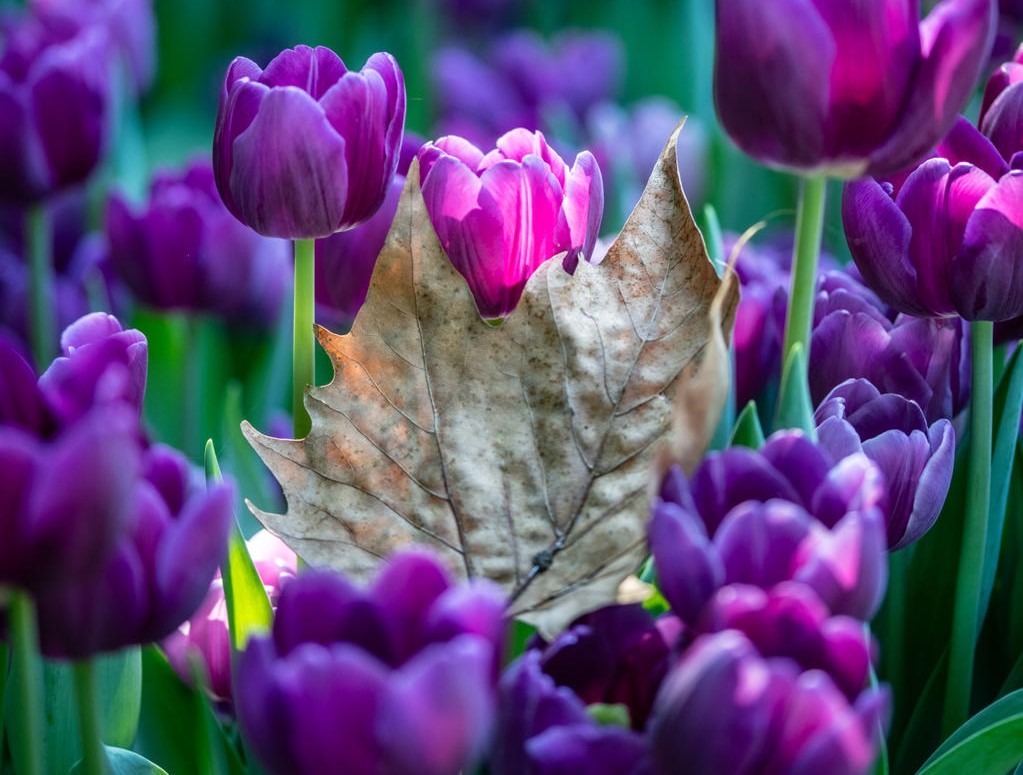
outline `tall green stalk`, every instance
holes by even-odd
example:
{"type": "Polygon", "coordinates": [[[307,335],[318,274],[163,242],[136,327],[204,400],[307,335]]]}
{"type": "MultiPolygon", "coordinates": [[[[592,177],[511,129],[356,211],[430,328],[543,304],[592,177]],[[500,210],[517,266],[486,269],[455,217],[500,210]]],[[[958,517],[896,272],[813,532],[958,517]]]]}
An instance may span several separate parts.
{"type": "Polygon", "coordinates": [[[55,356],[55,317],[53,285],[54,279],[52,252],[51,225],[48,211],[44,203],[39,203],[28,208],[26,215],[25,228],[26,244],[30,271],[29,294],[29,317],[31,349],[38,371],[43,371],[55,356]]]}
{"type": "Polygon", "coordinates": [[[975,647],[979,631],[978,612],[989,518],[993,421],[993,353],[992,340],[993,324],[988,321],[973,321],[970,325],[972,354],[972,371],[970,413],[969,479],[967,488],[965,517],[954,603],[952,636],[942,731],[946,736],[959,727],[967,718],[972,687],[975,647]]]}
{"type": "Polygon", "coordinates": [[[311,420],[303,404],[305,386],[314,384],[315,346],[314,341],[315,297],[315,240],[295,240],[293,343],[292,405],[294,438],[304,438],[311,430],[311,420]]]}
{"type": "Polygon", "coordinates": [[[793,256],[792,277],[785,333],[783,363],[787,361],[792,348],[797,344],[801,344],[808,363],[810,354],[810,338],[816,289],[816,280],[823,226],[827,179],[819,176],[802,178],[796,220],[796,232],[793,256]]]}
{"type": "Polygon", "coordinates": [[[87,659],[76,661],[73,665],[73,673],[75,700],[79,726],[80,740],[83,754],[81,775],[108,775],[108,762],[101,735],[99,709],[97,699],[97,685],[94,660],[87,659]]]}
{"type": "Polygon", "coordinates": [[[11,681],[17,699],[15,707],[19,709],[19,733],[22,738],[19,746],[24,758],[19,763],[19,775],[43,775],[43,720],[42,675],[39,653],[35,602],[27,592],[17,589],[10,589],[8,599],[8,610],[9,634],[13,655],[11,681]]]}

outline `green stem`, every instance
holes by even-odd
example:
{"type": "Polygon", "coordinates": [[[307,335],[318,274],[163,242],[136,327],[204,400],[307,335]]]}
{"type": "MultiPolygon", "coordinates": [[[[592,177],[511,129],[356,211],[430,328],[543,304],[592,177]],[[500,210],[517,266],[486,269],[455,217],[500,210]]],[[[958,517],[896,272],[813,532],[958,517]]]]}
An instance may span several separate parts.
{"type": "Polygon", "coordinates": [[[184,429],[184,449],[190,458],[195,459],[203,448],[203,440],[201,432],[201,404],[203,392],[203,370],[201,361],[200,322],[196,315],[190,314],[184,318],[184,334],[185,340],[183,369],[184,389],[183,401],[184,429]]]}
{"type": "Polygon", "coordinates": [[[39,203],[28,208],[26,212],[25,231],[26,245],[30,268],[29,317],[31,346],[38,372],[45,370],[55,355],[55,308],[53,302],[53,283],[52,245],[49,214],[44,203],[39,203]]]}
{"type": "Polygon", "coordinates": [[[783,364],[786,360],[794,345],[801,344],[808,364],[810,355],[810,338],[816,289],[817,270],[823,226],[827,182],[825,177],[805,177],[801,182],[796,221],[796,233],[793,255],[792,278],[787,315],[783,364]]]}
{"type": "Polygon", "coordinates": [[[18,771],[23,775],[43,775],[43,721],[42,674],[39,653],[35,603],[28,593],[19,589],[11,589],[9,593],[8,606],[9,635],[13,652],[12,669],[12,687],[16,695],[20,718],[21,749],[25,755],[18,771]]]}
{"type": "Polygon", "coordinates": [[[86,775],[106,775],[108,771],[108,762],[101,735],[95,668],[93,660],[87,659],[73,662],[73,675],[76,707],[79,725],[80,740],[83,754],[81,774],[86,775]]]}
{"type": "Polygon", "coordinates": [[[970,324],[972,354],[972,378],[971,382],[969,472],[964,530],[961,546],[953,615],[953,625],[943,724],[943,730],[946,736],[959,727],[968,717],[973,674],[975,646],[979,629],[978,613],[989,512],[992,449],[993,393],[992,323],[988,321],[974,321],[970,324]]]}
{"type": "Polygon", "coordinates": [[[304,405],[305,386],[314,384],[315,347],[314,342],[315,280],[315,240],[295,240],[294,294],[292,406],[294,434],[295,438],[304,438],[311,430],[311,421],[304,405]]]}
{"type": "MultiPolygon", "coordinates": [[[[6,642],[0,641],[0,770],[3,766],[4,735],[5,731],[4,718],[6,687],[9,665],[9,655],[10,651],[6,642]]],[[[4,592],[0,589],[0,600],[3,599],[4,592]]]]}

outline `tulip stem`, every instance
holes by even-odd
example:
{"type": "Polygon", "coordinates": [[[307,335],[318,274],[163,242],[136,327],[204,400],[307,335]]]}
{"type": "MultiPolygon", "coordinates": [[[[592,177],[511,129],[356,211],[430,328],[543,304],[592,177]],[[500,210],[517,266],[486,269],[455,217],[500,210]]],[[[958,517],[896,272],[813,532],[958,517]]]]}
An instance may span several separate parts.
{"type": "Polygon", "coordinates": [[[38,373],[44,371],[55,355],[54,341],[55,337],[55,309],[53,289],[54,280],[49,213],[44,203],[37,203],[26,210],[25,237],[30,270],[29,289],[29,335],[32,351],[38,373]]]}
{"type": "Polygon", "coordinates": [[[94,662],[90,658],[73,662],[73,675],[76,707],[78,718],[80,739],[83,755],[81,771],[82,775],[106,775],[108,771],[108,762],[101,735],[97,697],[97,687],[94,662]]]}
{"type": "Polygon", "coordinates": [[[989,321],[972,321],[970,325],[972,369],[970,412],[970,440],[967,494],[964,529],[960,553],[953,614],[953,624],[943,726],[944,735],[949,735],[965,721],[969,712],[976,642],[980,626],[978,616],[989,515],[993,425],[993,324],[989,321]]]}
{"type": "Polygon", "coordinates": [[[43,775],[43,714],[41,662],[39,656],[37,625],[35,603],[28,592],[18,589],[9,589],[8,608],[9,635],[13,653],[12,664],[12,688],[18,698],[14,707],[18,708],[20,748],[23,760],[18,762],[18,772],[24,775],[43,775]]]}
{"type": "Polygon", "coordinates": [[[294,438],[304,438],[311,430],[311,420],[304,406],[304,388],[315,383],[314,367],[315,363],[314,328],[315,294],[315,239],[295,240],[293,335],[293,365],[292,400],[294,438]]]}
{"type": "Polygon", "coordinates": [[[817,272],[822,234],[827,182],[826,178],[819,176],[802,178],[796,220],[796,232],[793,252],[792,275],[785,332],[783,363],[787,360],[795,344],[801,344],[808,363],[810,355],[810,338],[816,289],[817,272]]]}

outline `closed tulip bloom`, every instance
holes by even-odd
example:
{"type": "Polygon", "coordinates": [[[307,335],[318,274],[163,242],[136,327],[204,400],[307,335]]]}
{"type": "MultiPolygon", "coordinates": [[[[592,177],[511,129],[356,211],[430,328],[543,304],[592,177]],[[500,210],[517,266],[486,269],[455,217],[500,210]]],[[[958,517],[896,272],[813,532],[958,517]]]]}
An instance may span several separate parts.
{"type": "Polygon", "coordinates": [[[1005,159],[1011,160],[1014,154],[1023,150],[1023,45],[1017,51],[1013,60],[1002,64],[989,79],[985,88],[978,124],[983,133],[989,138],[1005,159]]]}
{"type": "Polygon", "coordinates": [[[920,158],[944,135],[971,94],[991,47],[997,20],[994,0],[942,0],[922,23],[918,18],[918,3],[910,0],[873,0],[852,5],[841,0],[716,0],[715,102],[725,131],[742,150],[768,166],[852,178],[865,174],[884,174],[900,170],[920,158]]]}
{"type": "MultiPolygon", "coordinates": [[[[215,699],[232,701],[231,650],[228,622],[228,615],[223,581],[218,571],[200,607],[192,617],[160,644],[169,662],[182,680],[190,684],[194,679],[191,660],[197,657],[205,667],[209,691],[215,699]]],[[[247,549],[273,608],[277,605],[283,585],[290,582],[297,574],[297,557],[279,538],[262,529],[246,542],[247,549]]]]}
{"type": "Polygon", "coordinates": [[[483,319],[498,319],[506,316],[516,307],[528,278],[548,259],[564,252],[563,268],[572,274],[580,259],[591,261],[603,211],[603,185],[599,168],[588,150],[579,154],[570,169],[540,134],[518,128],[499,138],[496,149],[485,155],[468,141],[451,135],[424,146],[419,155],[423,195],[434,230],[453,265],[467,281],[483,319]]]}
{"type": "Polygon", "coordinates": [[[114,194],[107,205],[106,230],[110,261],[117,277],[124,282],[140,302],[156,309],[206,312],[221,316],[226,322],[266,328],[273,326],[291,276],[291,247],[283,240],[263,238],[237,221],[225,208],[216,189],[212,167],[201,160],[180,171],[159,173],[152,182],[148,201],[142,209],[134,209],[123,197],[114,194]]]}
{"type": "Polygon", "coordinates": [[[87,179],[99,162],[106,145],[109,103],[108,42],[104,30],[89,27],[69,37],[58,36],[34,18],[22,18],[4,29],[5,40],[0,50],[0,201],[29,204],[87,179]]]}
{"type": "Polygon", "coordinates": [[[240,724],[253,751],[269,772],[282,775],[342,771],[356,775],[456,775],[477,761],[489,736],[494,711],[496,670],[504,634],[505,596],[487,581],[455,586],[434,557],[419,551],[393,556],[369,590],[358,589],[341,576],[323,571],[305,572],[283,588],[271,637],[252,639],[241,660],[236,698],[240,724]]]}
{"type": "Polygon", "coordinates": [[[48,657],[78,659],[132,645],[145,644],[165,638],[198,609],[226,552],[228,532],[232,521],[233,487],[223,482],[208,488],[195,479],[199,475],[179,452],[160,446],[152,446],[143,455],[141,475],[134,482],[132,504],[128,523],[108,560],[97,575],[89,580],[37,596],[41,651],[48,657]]]}
{"type": "Polygon", "coordinates": [[[682,764],[687,775],[766,775],[773,773],[828,775],[859,775],[869,771],[877,751],[877,730],[886,706],[886,696],[881,690],[865,689],[851,702],[825,671],[807,668],[794,658],[762,655],[744,634],[734,629],[702,636],[686,651],[665,681],[658,696],[649,730],[657,774],[674,775],[682,764]]]}
{"type": "Polygon", "coordinates": [[[994,145],[963,118],[959,120],[931,157],[907,174],[886,182],[867,179],[846,184],[842,207],[843,222],[852,257],[869,286],[886,302],[899,311],[918,316],[935,317],[960,316],[967,320],[1003,321],[1023,314],[1023,171],[1010,169],[994,145]]]}
{"type": "Polygon", "coordinates": [[[241,221],[265,236],[301,239],[324,237],[365,221],[380,207],[398,163],[405,118],[405,91],[402,73],[393,57],[384,53],[373,54],[360,72],[349,71],[339,57],[328,48],[301,46],[281,52],[264,70],[246,58],[237,58],[230,65],[222,88],[213,144],[213,158],[217,187],[226,206],[241,221]]]}
{"type": "Polygon", "coordinates": [[[848,381],[835,388],[818,407],[815,414],[821,444],[836,457],[862,452],[875,462],[885,479],[888,546],[892,550],[902,548],[921,537],[936,522],[950,485],[954,460],[955,438],[951,423],[946,419],[940,419],[929,425],[919,405],[897,394],[882,394],[869,381],[858,379],[848,381]]]}

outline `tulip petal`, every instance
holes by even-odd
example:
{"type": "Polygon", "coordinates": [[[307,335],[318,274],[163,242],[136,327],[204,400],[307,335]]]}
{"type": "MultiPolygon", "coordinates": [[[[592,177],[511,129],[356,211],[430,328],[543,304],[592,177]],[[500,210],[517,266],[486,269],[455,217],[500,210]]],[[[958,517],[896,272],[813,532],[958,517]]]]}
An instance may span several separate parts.
{"type": "Polygon", "coordinates": [[[952,260],[949,279],[957,310],[966,320],[1006,320],[1023,314],[1023,172],[1013,171],[1002,178],[977,204],[966,225],[962,249],[952,260]]]}
{"type": "Polygon", "coordinates": [[[928,315],[929,311],[917,300],[917,268],[911,263],[909,250],[913,232],[910,222],[896,203],[877,181],[865,179],[847,183],[843,189],[842,206],[842,219],[851,255],[866,284],[887,303],[900,310],[916,315],[928,315]]]}
{"type": "Polygon", "coordinates": [[[811,0],[783,0],[769,4],[754,0],[715,0],[717,37],[714,90],[718,113],[728,134],[745,152],[766,163],[784,167],[815,167],[821,157],[824,143],[823,128],[829,109],[830,77],[838,50],[833,35],[811,0]]]}
{"type": "Polygon", "coordinates": [[[920,31],[923,58],[915,73],[914,82],[907,91],[908,99],[897,127],[885,143],[871,154],[867,174],[881,175],[902,170],[921,158],[946,134],[975,87],[990,51],[997,22],[996,4],[988,0],[942,0],[921,24],[920,31]]]}
{"type": "Polygon", "coordinates": [[[564,260],[564,269],[570,273],[574,272],[579,258],[590,262],[599,232],[603,211],[604,195],[601,171],[594,158],[588,151],[578,155],[574,164],[566,179],[564,204],[558,216],[555,238],[557,248],[568,252],[564,260]]]}
{"type": "Polygon", "coordinates": [[[314,100],[319,101],[330,88],[346,74],[348,70],[338,55],[329,48],[319,46],[314,49],[304,45],[300,45],[292,49],[286,49],[276,56],[258,77],[259,82],[271,88],[288,86],[298,87],[310,95],[314,100]]]}
{"type": "Polygon", "coordinates": [[[306,93],[294,87],[282,87],[265,94],[254,121],[234,140],[229,183],[231,198],[242,220],[263,235],[295,239],[323,237],[336,231],[345,213],[349,182],[345,157],[346,141],[331,126],[321,106],[306,93]]]}
{"type": "Polygon", "coordinates": [[[674,503],[659,501],[655,504],[648,532],[651,552],[653,556],[660,588],[676,614],[687,624],[694,625],[705,603],[725,579],[725,570],[720,557],[708,539],[702,521],[674,503]]]}

